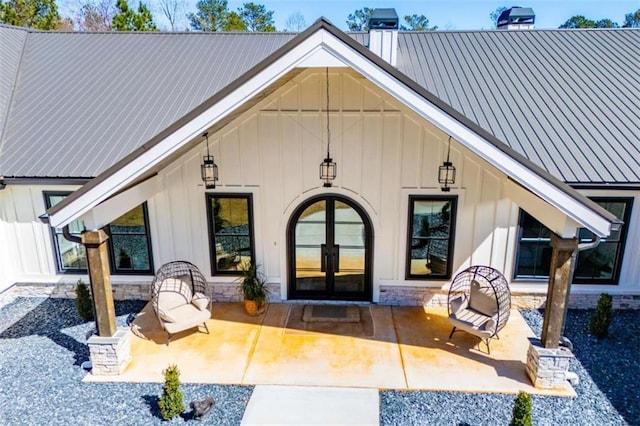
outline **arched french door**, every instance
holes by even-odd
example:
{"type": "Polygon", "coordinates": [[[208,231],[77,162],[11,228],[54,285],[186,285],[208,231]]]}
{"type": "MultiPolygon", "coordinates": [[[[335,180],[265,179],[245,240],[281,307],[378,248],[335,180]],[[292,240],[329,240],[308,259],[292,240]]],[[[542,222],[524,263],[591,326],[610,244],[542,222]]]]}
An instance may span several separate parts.
{"type": "Polygon", "coordinates": [[[290,219],[287,231],[288,245],[288,298],[295,299],[371,300],[372,288],[372,243],[373,239],[371,223],[365,211],[354,201],[340,195],[324,195],[309,199],[299,206],[290,219]]]}

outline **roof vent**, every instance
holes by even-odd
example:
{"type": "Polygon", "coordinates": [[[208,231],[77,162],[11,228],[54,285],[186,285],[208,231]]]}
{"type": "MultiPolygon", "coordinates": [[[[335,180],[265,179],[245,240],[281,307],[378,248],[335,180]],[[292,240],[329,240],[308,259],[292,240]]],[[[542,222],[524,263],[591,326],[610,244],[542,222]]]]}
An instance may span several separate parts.
{"type": "Polygon", "coordinates": [[[395,9],[390,8],[384,9],[375,9],[372,14],[368,22],[369,28],[369,49],[386,61],[395,67],[397,59],[397,49],[399,20],[395,9]]]}
{"type": "Polygon", "coordinates": [[[497,29],[516,30],[528,30],[534,28],[535,14],[532,8],[525,8],[517,6],[514,6],[502,12],[498,18],[497,23],[497,29]]]}

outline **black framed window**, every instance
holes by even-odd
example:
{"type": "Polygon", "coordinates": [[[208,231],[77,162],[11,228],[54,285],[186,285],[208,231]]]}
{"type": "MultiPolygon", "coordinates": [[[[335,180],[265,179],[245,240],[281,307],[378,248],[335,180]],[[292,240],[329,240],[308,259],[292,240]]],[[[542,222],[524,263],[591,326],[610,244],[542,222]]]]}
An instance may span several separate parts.
{"type": "Polygon", "coordinates": [[[445,279],[451,276],[457,202],[457,196],[409,196],[409,209],[406,266],[406,279],[445,279]]]}
{"type": "Polygon", "coordinates": [[[112,273],[133,274],[154,274],[153,259],[151,248],[151,242],[148,224],[148,214],[146,202],[131,210],[112,222],[107,227],[107,231],[110,237],[108,241],[108,245],[110,250],[111,269],[112,273]]]}
{"type": "MultiPolygon", "coordinates": [[[[112,274],[153,274],[154,270],[148,221],[147,204],[143,203],[116,219],[105,228],[110,237],[107,241],[110,257],[110,269],[112,274]]],[[[84,245],[66,240],[62,233],[62,228],[52,228],[52,232],[58,272],[65,273],[87,273],[87,263],[84,245]]],[[[63,200],[71,192],[60,192],[46,191],[44,196],[47,209],[63,200]]],[[[81,233],[84,229],[84,223],[80,221],[74,221],[69,226],[69,230],[72,235],[80,237],[81,233]]]]}
{"type": "MultiPolygon", "coordinates": [[[[624,222],[620,230],[612,232],[610,236],[602,239],[597,247],[580,252],[576,261],[576,266],[574,274],[574,283],[605,284],[618,284],[628,227],[633,202],[633,198],[606,198],[592,198],[595,202],[624,222]]],[[[594,238],[594,234],[585,229],[581,229],[579,236],[581,242],[588,242],[594,238]]]]}
{"type": "MultiPolygon", "coordinates": [[[[580,252],[577,257],[573,283],[580,284],[617,284],[621,268],[629,221],[633,202],[633,198],[592,197],[591,199],[623,221],[624,223],[619,231],[614,231],[608,238],[602,238],[598,246],[594,248],[580,252]]],[[[549,246],[551,231],[526,212],[521,209],[519,224],[519,241],[515,272],[515,279],[548,279],[552,248],[549,246]]],[[[579,234],[580,242],[589,242],[595,237],[591,232],[585,229],[581,229],[579,234]]]]}
{"type": "MultiPolygon", "coordinates": [[[[82,244],[69,241],[64,237],[62,228],[51,228],[58,272],[67,273],[87,273],[87,261],[85,248],[82,244]]],[[[50,191],[52,192],[44,192],[46,210],[62,201],[71,192],[50,191]]],[[[79,237],[84,229],[84,223],[81,221],[73,221],[68,227],[71,235],[79,237]]]]}
{"type": "Polygon", "coordinates": [[[535,279],[548,278],[552,249],[550,245],[551,231],[532,216],[525,211],[521,209],[519,217],[519,242],[517,256],[516,271],[515,278],[526,279],[526,278],[535,279]]]}
{"type": "Polygon", "coordinates": [[[252,262],[255,258],[255,254],[253,230],[252,194],[217,194],[207,193],[206,198],[209,235],[210,239],[210,252],[212,275],[238,275],[240,271],[252,262]]]}

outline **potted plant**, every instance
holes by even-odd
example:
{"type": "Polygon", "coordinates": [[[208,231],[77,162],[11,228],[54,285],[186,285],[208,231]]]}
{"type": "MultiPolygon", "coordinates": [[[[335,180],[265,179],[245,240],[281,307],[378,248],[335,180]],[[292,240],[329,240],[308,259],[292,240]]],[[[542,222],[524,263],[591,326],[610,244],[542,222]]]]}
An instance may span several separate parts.
{"type": "Polygon", "coordinates": [[[259,315],[263,310],[269,291],[266,285],[266,280],[264,276],[259,270],[259,265],[252,262],[248,265],[241,269],[242,274],[241,281],[241,288],[244,299],[244,306],[247,313],[253,316],[259,315]]]}

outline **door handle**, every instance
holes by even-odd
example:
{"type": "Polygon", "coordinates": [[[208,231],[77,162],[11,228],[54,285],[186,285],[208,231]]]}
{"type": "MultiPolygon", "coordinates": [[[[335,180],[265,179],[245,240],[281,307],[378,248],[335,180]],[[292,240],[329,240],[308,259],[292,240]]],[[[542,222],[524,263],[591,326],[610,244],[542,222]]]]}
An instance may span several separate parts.
{"type": "Polygon", "coordinates": [[[328,252],[326,244],[321,244],[321,272],[326,272],[327,260],[328,252]]]}
{"type": "Polygon", "coordinates": [[[340,272],[339,263],[340,256],[339,255],[339,245],[334,245],[332,248],[332,253],[333,271],[334,273],[338,273],[340,272]]]}

